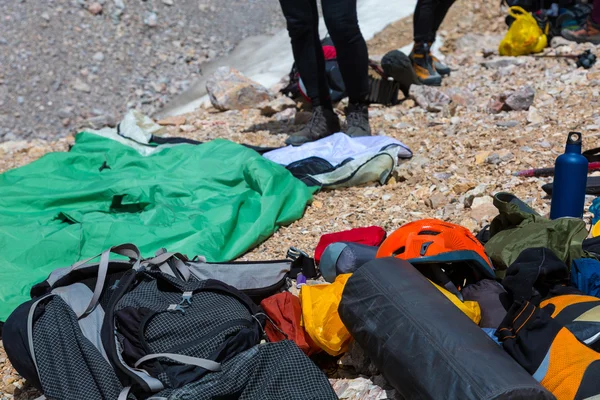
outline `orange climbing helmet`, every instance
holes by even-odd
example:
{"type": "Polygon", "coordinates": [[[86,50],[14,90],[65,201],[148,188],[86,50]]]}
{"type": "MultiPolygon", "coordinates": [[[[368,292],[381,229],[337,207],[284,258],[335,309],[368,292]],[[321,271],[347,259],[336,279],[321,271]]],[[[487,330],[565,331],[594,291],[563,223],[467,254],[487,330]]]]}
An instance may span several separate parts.
{"type": "Polygon", "coordinates": [[[495,279],[494,268],[482,245],[468,229],[458,225],[441,221],[436,219],[425,219],[406,224],[395,231],[382,243],[377,253],[377,258],[388,257],[395,257],[407,260],[419,269],[424,265],[444,265],[443,270],[454,282],[466,280],[472,283],[485,278],[495,279]]]}

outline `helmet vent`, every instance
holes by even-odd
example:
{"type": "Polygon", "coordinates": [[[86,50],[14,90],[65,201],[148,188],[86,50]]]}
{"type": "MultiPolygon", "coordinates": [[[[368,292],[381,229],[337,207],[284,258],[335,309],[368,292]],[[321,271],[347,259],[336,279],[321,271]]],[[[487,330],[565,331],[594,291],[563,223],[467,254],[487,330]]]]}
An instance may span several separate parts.
{"type": "Polygon", "coordinates": [[[442,232],[437,231],[425,230],[419,232],[418,235],[424,235],[435,236],[440,234],[442,232]]]}
{"type": "Polygon", "coordinates": [[[399,255],[404,253],[405,251],[405,246],[402,246],[392,253],[392,256],[395,257],[399,255]]]}

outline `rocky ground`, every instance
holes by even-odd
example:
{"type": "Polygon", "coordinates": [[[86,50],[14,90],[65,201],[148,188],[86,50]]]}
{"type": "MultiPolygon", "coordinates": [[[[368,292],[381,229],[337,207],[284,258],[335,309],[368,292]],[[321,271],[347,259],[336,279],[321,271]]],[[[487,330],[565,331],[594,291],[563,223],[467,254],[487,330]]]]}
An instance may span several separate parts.
{"type": "MultiPolygon", "coordinates": [[[[552,166],[555,158],[563,151],[567,133],[574,130],[583,132],[585,148],[598,147],[600,132],[600,65],[589,70],[577,69],[572,60],[534,57],[500,58],[496,54],[498,44],[505,30],[502,14],[494,2],[489,7],[466,0],[459,0],[453,10],[453,17],[444,25],[446,58],[453,71],[438,89],[414,88],[411,98],[394,107],[373,106],[369,109],[374,133],[398,138],[413,150],[414,158],[399,166],[387,186],[371,185],[318,193],[302,219],[282,229],[243,258],[252,260],[280,258],[291,245],[312,252],[322,234],[361,226],[378,225],[390,232],[407,222],[422,218],[433,217],[461,224],[476,232],[496,215],[490,195],[499,191],[511,191],[543,214],[548,214],[550,201],[540,188],[549,178],[515,178],[512,173],[522,169],[552,166]]],[[[169,127],[169,134],[203,140],[225,137],[234,141],[266,146],[281,146],[287,134],[299,128],[293,121],[301,121],[306,115],[291,108],[271,117],[262,116],[259,109],[219,112],[208,105],[179,119],[178,126],[169,127]]],[[[386,386],[381,377],[375,376],[372,381],[379,386],[359,386],[365,382],[343,380],[360,374],[370,377],[375,373],[360,354],[355,351],[326,369],[340,395],[345,391],[344,398],[394,398],[396,394],[380,389],[386,386]],[[363,387],[359,394],[352,385],[363,387]]],[[[0,171],[32,161],[48,151],[65,151],[72,137],[57,141],[11,142],[0,145],[0,171]]],[[[24,384],[0,350],[1,399],[31,399],[34,391],[20,389],[24,384]]],[[[405,31],[410,21],[400,21],[373,39],[370,45],[372,56],[405,44],[397,33],[405,31]]],[[[575,54],[586,49],[599,50],[590,45],[577,45],[558,39],[546,50],[546,54],[575,54]]]]}
{"type": "Polygon", "coordinates": [[[201,73],[203,64],[228,52],[244,37],[274,32],[285,25],[277,0],[46,0],[0,1],[0,142],[25,138],[48,138],[66,135],[85,125],[102,126],[113,123],[128,109],[134,107],[150,114],[159,109],[174,95],[183,92],[201,73]]]}

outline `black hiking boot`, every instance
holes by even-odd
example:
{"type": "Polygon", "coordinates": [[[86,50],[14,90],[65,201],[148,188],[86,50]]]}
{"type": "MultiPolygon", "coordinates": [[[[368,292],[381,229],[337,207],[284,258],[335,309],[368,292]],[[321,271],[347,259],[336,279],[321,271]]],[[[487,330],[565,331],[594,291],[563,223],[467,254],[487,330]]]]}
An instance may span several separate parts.
{"type": "Polygon", "coordinates": [[[437,72],[432,59],[429,46],[427,43],[415,43],[413,50],[411,53],[410,57],[412,61],[414,69],[421,83],[425,85],[436,86],[440,86],[442,81],[441,75],[437,72]]]}
{"type": "Polygon", "coordinates": [[[368,105],[359,103],[354,104],[349,104],[346,110],[347,131],[346,134],[351,137],[367,136],[371,136],[371,129],[369,124],[368,105]]]}
{"type": "Polygon", "coordinates": [[[431,53],[432,43],[428,43],[429,51],[429,55],[432,61],[434,67],[437,72],[442,76],[446,76],[450,75],[451,71],[451,70],[448,66],[443,63],[436,57],[431,53]]]}
{"type": "Polygon", "coordinates": [[[409,96],[410,85],[419,85],[421,84],[419,79],[415,72],[410,58],[406,55],[398,50],[394,50],[389,52],[382,58],[381,65],[382,68],[385,73],[399,83],[400,89],[407,99],[409,96]]]}
{"type": "Polygon", "coordinates": [[[332,110],[324,108],[323,106],[313,107],[311,118],[306,126],[301,130],[293,135],[291,135],[286,139],[285,143],[289,145],[296,146],[319,139],[340,131],[340,125],[338,116],[332,110]]]}

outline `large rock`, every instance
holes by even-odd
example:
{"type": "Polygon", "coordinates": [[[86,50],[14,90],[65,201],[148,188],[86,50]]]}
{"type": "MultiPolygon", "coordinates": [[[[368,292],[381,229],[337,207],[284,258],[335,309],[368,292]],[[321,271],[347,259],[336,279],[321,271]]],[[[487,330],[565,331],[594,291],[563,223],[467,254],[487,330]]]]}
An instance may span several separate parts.
{"type": "Polygon", "coordinates": [[[518,111],[524,111],[528,110],[533,103],[535,94],[534,88],[528,85],[527,85],[520,88],[514,92],[506,98],[505,103],[511,110],[518,111]]]}
{"type": "Polygon", "coordinates": [[[444,106],[450,104],[452,100],[449,96],[440,90],[431,86],[419,85],[412,85],[410,88],[410,97],[414,99],[418,105],[430,112],[441,112],[444,106]]]}
{"type": "Polygon", "coordinates": [[[206,89],[212,104],[217,109],[222,111],[247,109],[256,107],[261,103],[269,100],[273,97],[268,90],[263,86],[246,77],[238,71],[229,67],[220,67],[215,72],[208,80],[206,84],[206,89]]]}

